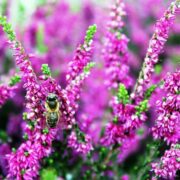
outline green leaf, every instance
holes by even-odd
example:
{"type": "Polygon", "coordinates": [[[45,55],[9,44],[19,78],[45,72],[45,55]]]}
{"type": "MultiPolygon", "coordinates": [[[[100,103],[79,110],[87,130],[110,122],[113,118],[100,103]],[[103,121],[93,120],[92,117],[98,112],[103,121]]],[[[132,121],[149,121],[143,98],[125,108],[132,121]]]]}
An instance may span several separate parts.
{"type": "Polygon", "coordinates": [[[87,31],[86,30],[85,42],[88,46],[90,42],[93,38],[95,33],[96,33],[97,27],[95,23],[94,25],[90,26],[89,27],[87,31]]]}
{"type": "Polygon", "coordinates": [[[79,142],[84,143],[85,141],[85,135],[79,128],[77,124],[75,127],[75,129],[76,135],[79,142]]]}
{"type": "Polygon", "coordinates": [[[44,128],[46,129],[43,129],[43,134],[48,134],[49,132],[48,128],[44,128]]]}
{"type": "Polygon", "coordinates": [[[27,120],[28,119],[27,116],[28,115],[27,112],[23,112],[23,120],[27,120]]]}
{"type": "Polygon", "coordinates": [[[141,136],[142,135],[144,134],[144,128],[140,128],[137,130],[137,134],[141,136]]]}
{"type": "Polygon", "coordinates": [[[0,132],[0,141],[3,142],[7,142],[8,140],[8,136],[6,132],[2,130],[0,132]]]}
{"type": "Polygon", "coordinates": [[[9,40],[12,41],[14,41],[16,39],[15,34],[15,33],[12,28],[11,25],[12,24],[7,23],[7,18],[4,16],[0,16],[0,25],[2,25],[4,32],[6,32],[7,35],[9,40]]]}
{"type": "Polygon", "coordinates": [[[127,104],[129,101],[129,95],[127,90],[124,84],[121,83],[119,86],[117,95],[118,101],[124,104],[127,104]]]}
{"type": "Polygon", "coordinates": [[[90,72],[91,69],[95,66],[95,62],[90,62],[85,66],[83,71],[85,72],[83,73],[87,73],[86,74],[90,72]]]}
{"type": "Polygon", "coordinates": [[[11,77],[9,85],[12,86],[16,85],[17,83],[21,81],[21,77],[18,75],[14,75],[16,76],[11,77]]]}
{"type": "Polygon", "coordinates": [[[26,157],[29,156],[29,152],[27,151],[25,151],[24,154],[26,157]]]}
{"type": "Polygon", "coordinates": [[[136,115],[140,116],[142,112],[146,112],[148,109],[148,100],[147,99],[143,100],[143,101],[139,103],[139,105],[135,107],[136,111],[136,115]]]}
{"type": "Polygon", "coordinates": [[[21,171],[21,175],[24,175],[26,171],[27,170],[23,169],[21,171]]]}
{"type": "Polygon", "coordinates": [[[24,141],[25,140],[28,140],[28,134],[26,132],[23,136],[24,141]]]}
{"type": "Polygon", "coordinates": [[[158,76],[160,74],[162,70],[162,66],[158,64],[156,65],[155,66],[155,72],[158,76]]]}
{"type": "Polygon", "coordinates": [[[51,76],[51,72],[49,67],[48,64],[42,64],[41,69],[44,75],[51,76]]]}
{"type": "Polygon", "coordinates": [[[145,99],[149,99],[150,98],[152,94],[155,90],[157,87],[157,85],[153,85],[147,89],[145,93],[145,99]]]}
{"type": "Polygon", "coordinates": [[[12,150],[13,153],[16,153],[16,148],[13,147],[12,150]]]}
{"type": "Polygon", "coordinates": [[[0,3],[0,14],[3,14],[3,16],[6,12],[8,4],[8,1],[6,0],[1,0],[0,3]]]}
{"type": "Polygon", "coordinates": [[[175,144],[175,149],[180,149],[180,144],[175,144]]]}
{"type": "Polygon", "coordinates": [[[55,169],[43,169],[41,173],[41,179],[44,180],[56,180],[57,178],[57,173],[55,169]]]}
{"type": "Polygon", "coordinates": [[[113,122],[115,124],[119,123],[118,122],[118,118],[116,117],[114,117],[113,122]]]}

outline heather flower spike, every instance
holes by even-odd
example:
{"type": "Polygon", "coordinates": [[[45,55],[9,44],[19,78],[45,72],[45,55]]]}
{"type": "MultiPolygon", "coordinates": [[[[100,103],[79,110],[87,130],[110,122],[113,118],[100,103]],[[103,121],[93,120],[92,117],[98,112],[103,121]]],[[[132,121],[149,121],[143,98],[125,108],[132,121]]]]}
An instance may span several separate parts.
{"type": "Polygon", "coordinates": [[[137,100],[138,101],[143,99],[144,93],[147,89],[147,87],[151,79],[152,75],[154,71],[154,66],[158,61],[159,54],[162,52],[164,45],[168,38],[169,31],[172,26],[174,22],[176,12],[178,11],[179,5],[179,0],[174,1],[176,2],[172,2],[169,8],[164,14],[164,15],[156,24],[154,29],[154,33],[149,43],[149,46],[147,50],[146,56],[143,63],[141,73],[140,71],[139,76],[133,92],[131,95],[132,98],[137,100]]]}
{"type": "Polygon", "coordinates": [[[90,72],[91,68],[92,68],[96,65],[95,64],[94,62],[89,62],[84,68],[84,73],[86,73],[86,74],[90,72]]]}
{"type": "Polygon", "coordinates": [[[92,56],[92,44],[94,35],[96,31],[96,25],[92,25],[91,27],[90,25],[86,33],[84,44],[79,46],[78,47],[76,51],[73,59],[69,64],[69,69],[68,73],[66,77],[67,80],[70,84],[70,81],[75,80],[75,78],[81,74],[86,66],[88,65],[90,67],[91,66],[94,64],[90,63],[92,64],[87,65],[89,64],[92,56]]]}
{"type": "Polygon", "coordinates": [[[0,16],[0,179],[14,180],[59,179],[120,179],[124,180],[137,179],[150,179],[155,180],[166,179],[170,180],[179,179],[180,159],[180,97],[179,42],[179,30],[178,17],[180,10],[180,0],[175,0],[171,3],[151,0],[145,1],[131,1],[115,0],[109,4],[109,17],[107,13],[108,6],[103,2],[87,1],[72,3],[70,1],[42,2],[33,5],[30,11],[31,1],[26,7],[24,1],[12,5],[10,1],[0,0],[0,13],[8,17],[0,16]],[[12,20],[17,33],[15,33],[7,19],[12,20]],[[149,34],[153,34],[150,40],[148,46],[149,34]],[[145,55],[144,62],[139,61],[145,55]],[[7,45],[12,50],[12,54],[7,45]]]}
{"type": "Polygon", "coordinates": [[[156,176],[157,177],[169,179],[174,179],[175,175],[176,177],[176,173],[180,168],[180,163],[179,159],[180,155],[180,151],[179,144],[172,144],[170,149],[165,151],[165,153],[162,158],[161,156],[160,162],[152,163],[152,168],[156,176]]]}
{"type": "Polygon", "coordinates": [[[152,168],[156,176],[164,178],[168,178],[171,179],[175,177],[176,173],[176,171],[178,171],[180,167],[180,163],[178,159],[180,156],[180,150],[178,142],[179,142],[180,136],[180,130],[179,126],[180,122],[180,108],[179,99],[180,83],[179,85],[180,72],[176,71],[175,73],[170,74],[168,73],[166,77],[164,79],[164,83],[163,87],[167,93],[166,97],[164,97],[160,100],[156,102],[158,107],[157,112],[157,118],[155,122],[155,126],[152,128],[152,132],[155,139],[161,139],[161,138],[169,144],[171,144],[171,148],[165,152],[164,156],[160,159],[160,162],[154,163],[152,163],[152,168]]]}
{"type": "Polygon", "coordinates": [[[89,26],[88,31],[87,29],[85,38],[84,47],[85,45],[90,46],[90,45],[95,33],[96,33],[97,28],[96,23],[95,25],[89,26]]]}
{"type": "Polygon", "coordinates": [[[10,41],[14,41],[15,39],[15,34],[13,30],[12,29],[11,24],[7,23],[7,18],[4,16],[0,16],[0,23],[3,27],[4,32],[6,32],[10,41]]]}
{"type": "Polygon", "coordinates": [[[75,133],[73,130],[71,133],[69,137],[68,138],[68,147],[70,147],[76,152],[80,154],[81,154],[81,153],[86,155],[87,154],[92,150],[93,150],[92,143],[92,142],[91,138],[87,135],[83,134],[83,132],[82,132],[77,128],[75,128],[75,133]]]}
{"type": "MultiPolygon", "coordinates": [[[[62,108],[68,108],[67,104],[71,97],[66,97],[66,91],[62,94],[60,87],[56,83],[51,77],[51,73],[49,68],[47,64],[42,64],[42,71],[44,75],[49,76],[46,78],[40,78],[41,82],[37,82],[37,77],[33,71],[33,69],[27,55],[22,47],[18,41],[13,37],[14,33],[11,29],[11,26],[6,22],[6,18],[1,18],[1,23],[3,26],[10,39],[10,44],[15,51],[15,55],[17,64],[19,66],[22,73],[22,78],[25,82],[24,86],[27,92],[26,97],[26,106],[28,110],[26,117],[27,119],[27,123],[25,129],[26,134],[24,136],[26,141],[20,145],[16,152],[12,152],[12,153],[8,155],[9,168],[9,172],[8,177],[13,179],[14,177],[18,179],[22,177],[26,179],[36,177],[38,173],[40,166],[39,162],[43,157],[48,156],[51,152],[51,147],[52,141],[55,137],[57,128],[48,130],[44,129],[45,117],[43,112],[45,111],[43,106],[40,102],[45,101],[46,96],[50,93],[55,93],[61,98],[65,100],[64,105],[63,103],[62,108]]],[[[86,38],[86,42],[89,47],[89,42],[95,32],[95,26],[92,26],[88,32],[86,38]]],[[[65,124],[69,122],[65,118],[67,118],[67,112],[69,112],[69,109],[64,109],[62,114],[62,118],[64,118],[65,124]]],[[[79,78],[77,75],[75,82],[78,83],[84,79],[86,75],[80,74],[79,78]],[[76,79],[81,78],[77,81],[76,79]]],[[[85,66],[85,73],[87,73],[93,65],[92,63],[85,66]]],[[[74,87],[76,88],[72,81],[72,84],[69,84],[71,93],[74,87]]],[[[78,96],[79,91],[77,91],[75,96],[78,96]]],[[[89,146],[89,149],[92,149],[91,145],[86,144],[89,146]]],[[[86,140],[88,143],[89,139],[87,136],[86,140]]],[[[86,50],[81,50],[84,51],[86,54],[86,50]]],[[[68,119],[71,121],[73,119],[68,119]]],[[[84,148],[84,145],[81,147],[84,148]]]]}
{"type": "Polygon", "coordinates": [[[168,73],[167,75],[164,79],[164,83],[163,87],[167,94],[166,96],[156,102],[157,106],[157,118],[155,121],[155,125],[152,129],[153,135],[155,139],[160,138],[158,139],[163,138],[168,144],[172,143],[176,143],[179,141],[180,137],[180,131],[179,125],[180,121],[179,116],[180,118],[180,106],[179,102],[180,98],[179,93],[180,89],[180,85],[179,81],[180,77],[180,71],[176,71],[175,73],[170,74],[168,73]]]}
{"type": "Polygon", "coordinates": [[[119,85],[119,83],[123,83],[128,89],[132,84],[132,79],[129,74],[129,70],[130,68],[128,65],[128,57],[129,59],[128,50],[128,44],[129,40],[125,34],[121,33],[123,26],[124,28],[124,23],[122,18],[126,15],[125,9],[123,1],[119,0],[117,0],[112,6],[111,12],[110,14],[110,18],[107,24],[107,30],[105,36],[103,52],[103,56],[105,65],[106,78],[105,83],[109,89],[114,90],[112,89],[117,89],[119,85]]]}

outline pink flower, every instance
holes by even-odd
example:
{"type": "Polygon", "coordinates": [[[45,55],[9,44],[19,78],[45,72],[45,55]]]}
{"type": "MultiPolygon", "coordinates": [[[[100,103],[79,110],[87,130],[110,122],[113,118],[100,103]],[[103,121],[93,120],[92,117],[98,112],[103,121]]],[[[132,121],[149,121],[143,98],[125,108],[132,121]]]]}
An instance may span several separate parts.
{"type": "Polygon", "coordinates": [[[118,0],[112,8],[112,10],[110,16],[110,21],[108,22],[108,26],[106,34],[105,43],[103,51],[103,55],[105,63],[106,78],[105,83],[109,88],[117,88],[119,83],[123,83],[124,84],[128,87],[132,85],[132,80],[130,76],[129,75],[129,66],[127,65],[128,61],[128,44],[129,40],[126,36],[125,34],[121,34],[120,31],[124,25],[124,21],[123,23],[122,18],[126,13],[124,10],[124,3],[120,0],[118,0]]]}
{"type": "Polygon", "coordinates": [[[180,97],[179,93],[180,89],[179,79],[180,75],[180,71],[176,71],[175,73],[169,74],[164,78],[165,83],[164,84],[164,89],[167,93],[166,97],[163,98],[162,101],[156,101],[158,109],[157,111],[158,115],[156,120],[155,125],[152,129],[153,135],[155,139],[160,138],[165,138],[163,139],[169,143],[175,143],[179,141],[180,137],[180,126],[179,128],[180,120],[180,97]]]}
{"type": "Polygon", "coordinates": [[[83,136],[85,137],[79,137],[79,140],[76,134],[76,132],[72,131],[69,137],[68,138],[68,147],[70,147],[76,152],[80,154],[83,153],[81,154],[86,154],[90,152],[92,149],[93,151],[92,143],[91,145],[91,140],[90,136],[86,135],[83,136]]]}
{"type": "Polygon", "coordinates": [[[0,85],[0,107],[10,98],[13,96],[13,91],[17,88],[13,86],[12,87],[7,85],[0,85]]]}
{"type": "Polygon", "coordinates": [[[8,159],[10,171],[9,170],[8,178],[15,178],[15,177],[20,179],[23,177],[29,179],[33,177],[36,177],[38,173],[38,170],[40,167],[38,160],[38,155],[36,149],[33,145],[31,141],[26,141],[28,142],[23,143],[16,152],[12,152],[11,154],[7,155],[7,159],[8,159]],[[27,175],[30,170],[31,174],[27,175]]]}
{"type": "Polygon", "coordinates": [[[121,175],[121,180],[129,180],[130,179],[129,175],[125,174],[122,176],[121,175]]]}
{"type": "MultiPolygon", "coordinates": [[[[46,118],[44,112],[48,113],[49,109],[45,109],[45,104],[47,100],[47,96],[51,93],[53,93],[57,96],[59,105],[60,121],[63,125],[60,129],[65,128],[67,129],[72,128],[72,124],[75,124],[74,116],[78,106],[76,101],[79,99],[81,86],[87,76],[92,65],[87,62],[89,60],[88,56],[91,55],[91,48],[92,38],[96,30],[96,26],[91,26],[88,30],[85,38],[85,42],[80,49],[78,49],[75,59],[74,59],[72,68],[74,68],[76,63],[76,68],[71,70],[73,74],[69,74],[71,78],[68,85],[66,89],[62,91],[60,86],[51,76],[50,70],[44,65],[44,75],[38,78],[34,72],[33,68],[29,59],[30,57],[25,51],[21,45],[16,39],[14,35],[12,29],[10,32],[13,37],[9,43],[14,51],[14,54],[17,66],[20,68],[22,78],[24,82],[24,87],[26,91],[26,105],[27,111],[25,119],[27,123],[24,128],[26,135],[27,141],[21,144],[17,151],[8,155],[9,171],[8,178],[22,179],[31,179],[37,177],[40,166],[39,163],[42,158],[48,156],[51,152],[52,148],[51,148],[53,139],[55,139],[56,134],[58,126],[54,128],[49,128],[46,122],[46,118]]],[[[76,147],[76,151],[86,153],[92,149],[89,136],[85,136],[85,143],[79,143],[76,147]]],[[[3,19],[3,24],[7,25],[6,24],[6,19],[3,19]]]]}
{"type": "Polygon", "coordinates": [[[179,171],[180,167],[180,158],[179,160],[180,155],[180,151],[179,144],[172,144],[170,150],[165,151],[165,152],[164,156],[160,159],[160,162],[152,163],[152,169],[155,173],[156,176],[168,179],[174,179],[175,176],[178,169],[179,171]]]}
{"type": "Polygon", "coordinates": [[[84,68],[87,64],[89,62],[90,62],[92,55],[92,47],[91,47],[88,49],[87,50],[85,49],[80,45],[77,49],[75,53],[75,55],[73,59],[69,64],[69,70],[67,74],[66,78],[69,83],[82,73],[84,68]]]}
{"type": "Polygon", "coordinates": [[[163,17],[156,23],[154,33],[149,43],[149,47],[148,47],[142,70],[139,75],[139,77],[134,90],[131,96],[132,98],[137,100],[138,102],[141,100],[142,100],[145,90],[146,91],[148,83],[150,82],[152,75],[152,74],[154,71],[154,66],[158,61],[158,57],[161,52],[162,52],[164,45],[167,40],[169,31],[173,24],[175,17],[176,12],[178,9],[178,3],[172,2],[171,5],[167,11],[165,12],[163,17]]]}

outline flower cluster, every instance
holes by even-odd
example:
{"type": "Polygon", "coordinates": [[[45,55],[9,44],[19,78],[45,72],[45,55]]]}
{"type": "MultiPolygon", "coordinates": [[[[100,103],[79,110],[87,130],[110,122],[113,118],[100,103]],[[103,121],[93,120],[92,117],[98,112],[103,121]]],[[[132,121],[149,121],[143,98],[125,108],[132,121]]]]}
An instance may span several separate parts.
{"type": "Polygon", "coordinates": [[[16,76],[12,76],[8,84],[7,85],[5,84],[1,84],[0,87],[0,98],[1,96],[0,103],[0,107],[10,98],[12,98],[14,94],[14,90],[17,89],[17,85],[16,84],[21,80],[19,75],[14,75],[16,76]]]}
{"type": "Polygon", "coordinates": [[[92,140],[91,139],[88,135],[84,135],[81,133],[77,134],[79,135],[77,136],[76,132],[72,131],[69,137],[68,138],[68,147],[74,148],[72,149],[76,151],[75,152],[79,153],[86,154],[92,150],[93,150],[92,144],[92,140]]]}
{"type": "MultiPolygon", "coordinates": [[[[44,99],[45,95],[42,87],[38,82],[37,77],[33,70],[33,69],[29,60],[29,56],[25,52],[23,48],[19,42],[15,38],[11,38],[9,42],[12,49],[13,47],[16,63],[19,67],[21,72],[22,79],[24,83],[24,87],[26,90],[26,107],[28,112],[26,113],[25,118],[28,122],[25,126],[25,131],[26,133],[24,137],[27,141],[20,146],[17,151],[12,153],[8,155],[9,169],[10,170],[8,176],[10,178],[15,178],[20,179],[23,177],[27,179],[29,178],[36,177],[38,173],[39,165],[39,160],[43,157],[48,155],[51,151],[51,143],[53,139],[55,134],[54,129],[44,135],[43,130],[42,124],[45,118],[43,115],[43,108],[40,102],[44,99]]],[[[53,90],[49,85],[49,91],[53,90]]],[[[3,25],[6,26],[6,24],[3,25]]]]}
{"type": "MultiPolygon", "coordinates": [[[[180,169],[180,158],[179,160],[180,154],[180,145],[178,144],[172,144],[170,149],[166,151],[164,155],[161,159],[160,162],[156,163],[152,163],[152,168],[156,175],[156,177],[161,177],[169,179],[173,179],[176,175],[176,171],[180,169]]],[[[155,177],[154,179],[156,179],[155,177]]]]}
{"type": "Polygon", "coordinates": [[[18,3],[3,1],[0,4],[0,11],[8,17],[0,16],[0,72],[0,117],[0,179],[22,179],[26,180],[37,179],[86,179],[170,179],[179,178],[180,160],[179,142],[180,138],[179,118],[180,106],[180,72],[178,68],[179,52],[178,41],[179,39],[177,17],[180,5],[180,0],[174,0],[166,11],[167,2],[149,0],[145,2],[141,0],[125,4],[123,0],[114,0],[110,5],[110,13],[108,18],[104,3],[85,1],[72,5],[67,1],[54,2],[46,1],[37,1],[37,8],[32,14],[32,19],[27,20],[25,26],[17,27],[17,36],[6,19],[15,20],[12,24],[16,28],[16,22],[20,18],[19,22],[23,22],[22,13],[24,17],[29,8],[24,7],[24,2],[18,3]],[[149,36],[152,32],[154,20],[160,17],[165,10],[163,16],[156,22],[153,35],[147,48],[149,36]],[[147,52],[141,70],[140,64],[146,48],[147,52]],[[17,18],[12,13],[14,8],[18,7],[17,18]],[[168,45],[164,48],[165,43],[169,37],[168,45]],[[85,37],[81,36],[87,28],[85,37]],[[7,45],[11,48],[13,53],[7,49],[7,45]],[[74,47],[78,48],[73,53],[74,47]],[[153,103],[157,101],[157,107],[153,103]]]}
{"type": "Polygon", "coordinates": [[[161,177],[168,178],[172,179],[171,178],[175,177],[176,173],[176,171],[180,168],[180,164],[178,159],[180,155],[179,144],[174,144],[179,142],[180,137],[179,128],[180,118],[179,120],[180,115],[179,111],[180,111],[179,97],[180,85],[179,83],[180,73],[179,71],[177,71],[173,73],[168,73],[166,77],[164,79],[164,84],[163,86],[167,96],[162,98],[162,101],[158,100],[157,103],[158,111],[157,109],[158,116],[155,122],[155,126],[152,129],[153,135],[155,139],[158,139],[163,138],[168,144],[172,144],[170,150],[167,150],[164,155],[161,159],[159,163],[152,163],[152,168],[155,173],[156,176],[161,177]]]}
{"type": "Polygon", "coordinates": [[[179,92],[180,90],[180,85],[179,81],[180,77],[180,71],[176,71],[175,73],[169,74],[164,78],[164,88],[167,93],[166,97],[162,97],[162,101],[157,101],[157,105],[158,109],[157,112],[158,114],[156,122],[155,120],[155,125],[152,129],[153,135],[155,139],[159,138],[163,138],[168,143],[175,143],[179,141],[180,135],[179,131],[180,131],[179,127],[180,119],[179,120],[180,114],[180,102],[179,104],[180,98],[179,92]]]}
{"type": "Polygon", "coordinates": [[[150,41],[146,56],[143,63],[142,70],[139,75],[139,77],[134,90],[131,96],[132,96],[132,98],[137,100],[138,101],[142,100],[145,91],[146,91],[148,84],[150,81],[152,74],[154,70],[154,66],[158,61],[158,57],[160,53],[161,53],[165,43],[167,40],[170,27],[172,26],[175,18],[175,15],[178,10],[178,2],[172,2],[170,8],[165,12],[163,17],[156,23],[154,33],[150,41]]]}
{"type": "Polygon", "coordinates": [[[83,45],[79,45],[75,53],[75,55],[73,59],[69,64],[69,69],[68,73],[66,77],[67,81],[70,82],[76,78],[82,72],[83,72],[84,67],[89,63],[92,57],[92,45],[91,45],[93,41],[92,42],[92,37],[93,37],[96,31],[96,25],[91,25],[88,30],[85,38],[84,43],[83,45]]]}
{"type": "Polygon", "coordinates": [[[124,85],[120,84],[117,96],[115,96],[113,100],[111,105],[113,108],[113,114],[114,118],[113,121],[108,124],[106,128],[105,135],[105,136],[102,141],[107,145],[117,143],[123,143],[126,138],[135,136],[136,130],[145,122],[147,118],[144,112],[147,110],[147,100],[143,101],[138,105],[137,106],[129,103],[129,96],[127,91],[124,85]]]}
{"type": "Polygon", "coordinates": [[[14,87],[13,88],[7,85],[0,85],[0,98],[1,96],[0,103],[0,108],[6,101],[6,100],[10,98],[11,96],[12,98],[14,87]]]}
{"type": "MultiPolygon", "coordinates": [[[[46,127],[45,122],[45,118],[44,114],[45,110],[43,104],[43,100],[45,103],[47,97],[49,93],[53,93],[57,95],[62,104],[61,108],[62,114],[61,118],[65,117],[64,122],[69,115],[68,111],[73,111],[71,118],[75,114],[74,109],[69,109],[71,104],[67,103],[72,101],[74,103],[79,95],[79,89],[84,79],[89,72],[91,67],[93,67],[92,63],[87,63],[87,65],[82,66],[84,70],[80,75],[76,77],[74,81],[71,81],[67,89],[62,93],[61,88],[51,76],[50,69],[46,64],[42,66],[43,75],[38,78],[34,72],[31,63],[29,59],[29,55],[25,53],[25,51],[21,45],[16,39],[14,32],[12,30],[10,25],[6,22],[6,18],[0,17],[0,22],[4,28],[5,32],[8,34],[10,47],[14,50],[14,54],[17,66],[19,66],[21,73],[22,79],[24,83],[24,87],[26,90],[26,105],[27,111],[24,115],[24,119],[28,122],[25,126],[25,132],[24,136],[26,141],[19,147],[17,151],[13,152],[7,156],[9,164],[9,172],[8,177],[11,178],[21,179],[22,178],[29,179],[37,176],[40,167],[39,163],[42,158],[49,155],[51,152],[51,146],[52,142],[55,137],[57,130],[57,128],[54,129],[46,127]],[[68,89],[71,93],[67,94],[68,96],[64,98],[63,93],[69,92],[67,91],[68,89]],[[72,93],[74,97],[69,95],[72,93]]],[[[87,35],[85,39],[86,44],[81,48],[87,49],[86,45],[89,46],[95,32],[94,26],[91,26],[87,32],[87,35]]],[[[82,64],[84,60],[82,56],[81,62],[82,64]]],[[[85,138],[86,142],[90,139],[85,138]]],[[[68,124],[66,121],[66,125],[68,124]]],[[[57,110],[60,111],[60,109],[57,110]]],[[[72,119],[69,120],[72,121],[72,119]]]]}
{"type": "Polygon", "coordinates": [[[118,83],[123,83],[128,87],[132,85],[132,79],[129,75],[129,66],[127,65],[128,61],[128,42],[129,40],[126,35],[121,32],[124,25],[124,22],[122,21],[122,17],[126,15],[126,12],[124,10],[124,4],[121,0],[117,0],[115,4],[112,6],[112,10],[110,15],[111,19],[109,21],[107,30],[106,34],[105,43],[103,51],[103,55],[105,64],[106,73],[107,75],[105,83],[109,88],[113,88],[117,89],[118,87],[118,83]]]}

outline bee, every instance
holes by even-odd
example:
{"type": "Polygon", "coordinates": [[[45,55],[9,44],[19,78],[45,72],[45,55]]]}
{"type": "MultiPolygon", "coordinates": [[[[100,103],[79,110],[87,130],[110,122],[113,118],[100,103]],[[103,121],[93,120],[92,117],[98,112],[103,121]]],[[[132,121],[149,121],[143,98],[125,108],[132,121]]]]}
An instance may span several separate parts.
{"type": "Polygon", "coordinates": [[[51,128],[55,128],[57,125],[59,121],[60,115],[59,107],[60,109],[60,104],[58,100],[57,95],[53,93],[49,93],[46,99],[45,105],[46,111],[45,116],[46,114],[46,122],[48,126],[49,127],[51,128]]]}

